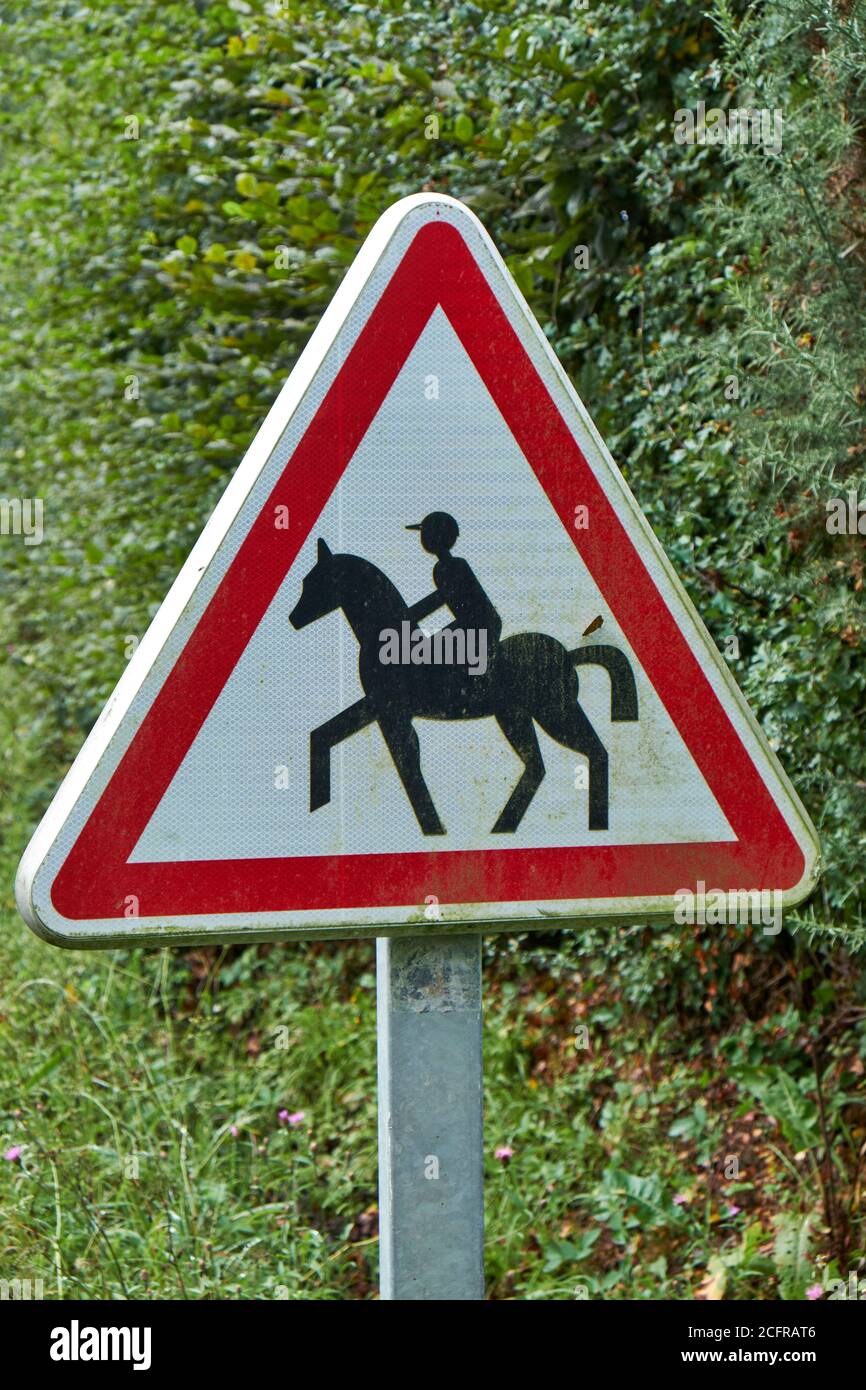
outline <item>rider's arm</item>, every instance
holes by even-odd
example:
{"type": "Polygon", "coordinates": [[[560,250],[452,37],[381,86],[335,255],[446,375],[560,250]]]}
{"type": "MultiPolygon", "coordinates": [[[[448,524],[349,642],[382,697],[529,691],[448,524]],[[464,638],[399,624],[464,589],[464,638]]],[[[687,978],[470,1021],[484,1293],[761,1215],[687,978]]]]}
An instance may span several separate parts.
{"type": "Polygon", "coordinates": [[[412,620],[417,622],[422,620],[443,606],[444,601],[439,591],[435,591],[425,598],[409,606],[409,613],[412,620]]]}

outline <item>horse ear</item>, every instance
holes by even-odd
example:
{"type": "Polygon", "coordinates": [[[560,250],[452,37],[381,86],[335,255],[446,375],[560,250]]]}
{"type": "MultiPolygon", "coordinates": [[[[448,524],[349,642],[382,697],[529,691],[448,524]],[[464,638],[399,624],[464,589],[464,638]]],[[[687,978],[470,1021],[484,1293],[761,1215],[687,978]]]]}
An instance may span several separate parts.
{"type": "Polygon", "coordinates": [[[317,544],[317,561],[321,562],[327,557],[331,557],[331,552],[325,540],[319,537],[317,544]]]}

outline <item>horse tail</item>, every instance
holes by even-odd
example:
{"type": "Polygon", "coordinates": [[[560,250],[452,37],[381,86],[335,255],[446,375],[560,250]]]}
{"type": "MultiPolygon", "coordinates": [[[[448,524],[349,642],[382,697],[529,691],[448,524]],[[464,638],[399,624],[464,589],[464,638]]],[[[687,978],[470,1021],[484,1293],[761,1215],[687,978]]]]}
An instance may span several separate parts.
{"type": "Polygon", "coordinates": [[[575,666],[596,665],[603,667],[609,675],[611,687],[611,719],[616,722],[638,720],[638,700],[636,686],[630,662],[624,652],[613,646],[601,644],[593,644],[569,651],[569,656],[575,666]]]}

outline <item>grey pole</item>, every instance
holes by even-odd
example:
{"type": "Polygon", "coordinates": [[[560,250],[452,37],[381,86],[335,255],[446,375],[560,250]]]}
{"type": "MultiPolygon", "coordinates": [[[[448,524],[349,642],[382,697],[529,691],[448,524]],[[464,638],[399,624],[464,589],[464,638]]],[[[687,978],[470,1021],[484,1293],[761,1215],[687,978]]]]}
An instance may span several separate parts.
{"type": "Polygon", "coordinates": [[[481,998],[481,935],[428,935],[377,939],[377,1030],[378,1040],[380,1291],[382,1300],[478,1300],[483,1298],[483,1168],[481,998]]]}

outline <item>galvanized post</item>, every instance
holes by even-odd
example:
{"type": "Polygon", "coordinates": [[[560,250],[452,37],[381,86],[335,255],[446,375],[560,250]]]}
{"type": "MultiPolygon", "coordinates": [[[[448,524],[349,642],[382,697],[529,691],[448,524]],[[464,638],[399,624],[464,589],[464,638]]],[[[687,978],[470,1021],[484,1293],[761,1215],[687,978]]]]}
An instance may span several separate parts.
{"type": "Polygon", "coordinates": [[[481,935],[427,935],[377,939],[380,1281],[382,1300],[477,1300],[483,1298],[483,1174],[481,994],[481,935]]]}

